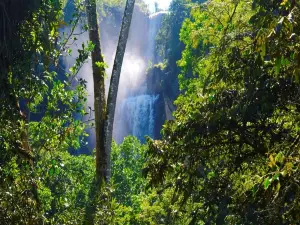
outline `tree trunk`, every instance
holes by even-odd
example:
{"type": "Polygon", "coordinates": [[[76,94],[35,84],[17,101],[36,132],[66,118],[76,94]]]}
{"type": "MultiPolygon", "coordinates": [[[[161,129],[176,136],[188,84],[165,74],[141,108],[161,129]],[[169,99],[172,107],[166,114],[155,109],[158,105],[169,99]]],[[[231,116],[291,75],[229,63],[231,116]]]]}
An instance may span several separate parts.
{"type": "Polygon", "coordinates": [[[88,22],[89,32],[89,36],[90,40],[95,46],[92,52],[92,67],[93,71],[94,91],[94,104],[95,116],[96,138],[96,179],[98,184],[104,181],[107,181],[108,175],[107,173],[109,164],[109,156],[105,150],[104,145],[104,126],[106,106],[105,91],[105,68],[97,66],[97,62],[104,63],[104,60],[101,51],[100,41],[99,28],[96,9],[96,0],[86,0],[86,7],[88,22]]]}
{"type": "Polygon", "coordinates": [[[86,7],[88,22],[90,40],[95,46],[92,52],[92,62],[94,86],[94,100],[95,114],[96,136],[96,177],[95,182],[92,186],[89,195],[89,202],[86,209],[86,212],[83,224],[94,224],[94,219],[96,210],[97,200],[100,196],[99,192],[105,183],[109,181],[110,173],[110,153],[112,138],[112,131],[117,93],[121,69],[124,55],[132,17],[135,0],[127,0],[120,35],[115,61],[113,69],[108,99],[108,111],[106,111],[105,90],[105,68],[96,66],[96,62],[105,63],[101,53],[99,30],[96,9],[96,0],[86,0],[86,7]]]}
{"type": "Polygon", "coordinates": [[[107,103],[107,111],[106,113],[107,117],[105,123],[105,147],[106,155],[109,157],[108,162],[109,162],[108,167],[108,177],[110,177],[110,158],[112,138],[113,127],[115,111],[119,83],[121,70],[124,56],[128,37],[132,18],[134,8],[135,0],[127,0],[123,18],[122,23],[118,44],[114,64],[110,84],[107,103]]]}

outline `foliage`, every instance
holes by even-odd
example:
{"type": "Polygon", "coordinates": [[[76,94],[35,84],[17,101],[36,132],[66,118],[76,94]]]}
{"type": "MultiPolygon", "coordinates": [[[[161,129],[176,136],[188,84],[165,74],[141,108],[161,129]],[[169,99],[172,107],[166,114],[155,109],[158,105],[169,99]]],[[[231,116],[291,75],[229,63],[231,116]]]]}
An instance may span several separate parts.
{"type": "Polygon", "coordinates": [[[181,52],[183,51],[184,47],[183,43],[179,41],[179,35],[182,24],[185,18],[189,17],[189,11],[190,5],[185,0],[175,0],[171,2],[168,14],[163,17],[162,25],[156,38],[157,46],[156,50],[160,56],[161,55],[165,62],[165,67],[161,68],[162,74],[161,72],[160,78],[162,81],[162,85],[165,89],[164,91],[171,99],[175,99],[179,94],[178,80],[177,78],[180,70],[176,64],[176,63],[181,57],[181,52]]]}
{"type": "Polygon", "coordinates": [[[170,208],[179,209],[170,216],[172,223],[176,223],[180,217],[190,218],[184,224],[212,223],[223,224],[293,224],[299,221],[299,167],[298,163],[299,153],[299,95],[299,82],[298,78],[299,64],[299,4],[295,1],[248,1],[244,0],[234,1],[222,1],[214,0],[192,8],[191,17],[184,22],[180,36],[186,47],[179,62],[182,69],[180,80],[181,89],[185,92],[176,101],[178,109],[175,114],[176,120],[167,123],[163,130],[164,137],[162,141],[149,141],[147,172],[152,184],[167,191],[166,187],[173,187],[174,193],[170,208]]]}
{"type": "MultiPolygon", "coordinates": [[[[121,20],[124,9],[125,8],[126,0],[97,0],[97,6],[99,14],[103,17],[101,18],[110,17],[116,17],[117,21],[120,22],[119,20],[121,20]]],[[[147,6],[143,0],[137,0],[135,5],[143,12],[145,13],[149,13],[148,10],[147,6]]]]}
{"type": "MultiPolygon", "coordinates": [[[[42,0],[38,6],[29,12],[30,17],[24,17],[13,32],[20,40],[20,46],[9,46],[11,61],[4,61],[1,54],[1,67],[5,63],[5,69],[1,68],[1,81],[5,82],[1,91],[0,134],[0,211],[1,224],[79,224],[84,223],[85,215],[90,213],[88,207],[91,197],[96,199],[92,202],[97,205],[96,219],[99,224],[112,224],[114,210],[120,203],[110,197],[112,190],[108,187],[104,188],[98,196],[90,196],[93,192],[95,171],[95,156],[74,156],[69,154],[69,150],[79,149],[86,135],[85,131],[86,125],[82,120],[86,114],[85,109],[85,104],[87,100],[86,81],[77,78],[77,74],[95,46],[90,42],[82,44],[78,51],[75,62],[67,72],[62,64],[61,56],[74,56],[72,52],[72,45],[77,39],[74,30],[82,24],[85,28],[82,16],[84,9],[84,3],[79,0],[72,2],[73,6],[72,17],[64,17],[63,10],[69,2],[56,0],[54,1],[42,0]]],[[[128,186],[118,186],[114,195],[119,201],[123,200],[122,191],[127,191],[125,198],[128,202],[123,204],[125,208],[137,200],[145,181],[141,175],[141,169],[144,161],[143,154],[145,148],[134,137],[124,141],[120,148],[116,146],[117,151],[128,154],[131,164],[126,163],[124,177],[116,176],[116,180],[122,182],[128,186]],[[131,186],[135,188],[135,196],[130,194],[131,186]],[[130,154],[131,145],[135,151],[130,154]]],[[[118,2],[107,1],[105,7],[119,7],[118,2]]],[[[119,216],[115,217],[116,222],[126,212],[119,209],[119,216]]],[[[119,156],[115,155],[117,161],[125,162],[119,156]]]]}
{"type": "Polygon", "coordinates": [[[112,150],[112,173],[111,184],[114,190],[112,193],[113,200],[111,205],[114,206],[113,213],[113,218],[112,224],[126,224],[130,225],[139,224],[157,224],[153,220],[154,215],[159,215],[162,208],[158,206],[159,203],[154,203],[157,198],[155,190],[146,194],[146,180],[143,176],[142,171],[145,160],[145,153],[147,149],[147,145],[143,145],[136,139],[138,138],[129,136],[125,138],[122,144],[118,146],[114,143],[112,150]]]}
{"type": "MultiPolygon", "coordinates": [[[[82,1],[76,0],[72,19],[67,23],[63,21],[63,9],[67,2],[42,0],[39,4],[29,7],[25,13],[15,18],[21,19],[17,26],[12,26],[11,38],[21,39],[16,46],[7,45],[7,58],[1,51],[0,172],[0,218],[2,224],[83,224],[91,202],[96,205],[95,223],[100,224],[290,224],[298,224],[300,212],[299,167],[299,130],[300,13],[300,2],[292,0],[230,0],[192,1],[174,0],[158,38],[161,52],[165,59],[164,63],[154,68],[172,75],[163,81],[170,84],[179,73],[181,94],[176,101],[175,120],[166,123],[162,131],[164,139],[155,141],[148,138],[148,145],[143,145],[134,137],[127,137],[121,145],[113,144],[111,185],[102,188],[100,192],[94,190],[95,156],[72,156],[68,151],[80,148],[84,139],[86,125],[82,120],[85,114],[86,92],[86,81],[76,78],[78,72],[94,47],[90,42],[82,44],[74,65],[66,72],[61,66],[60,56],[72,55],[71,44],[76,39],[71,32],[80,24],[84,24],[81,16],[84,8],[82,1]],[[70,33],[58,33],[65,26],[71,27],[70,33]]],[[[101,14],[110,13],[106,9],[121,10],[122,1],[103,1],[99,8],[101,14]]],[[[106,67],[99,62],[98,67],[106,67]]]]}
{"type": "Polygon", "coordinates": [[[6,85],[1,93],[5,98],[1,96],[0,155],[0,217],[3,224],[31,224],[54,223],[75,224],[81,220],[80,216],[85,207],[84,203],[94,168],[92,159],[84,156],[76,157],[70,156],[68,152],[70,148],[79,149],[86,125],[79,120],[85,114],[86,90],[85,81],[80,80],[74,88],[71,84],[82,65],[88,57],[89,53],[93,47],[90,43],[81,45],[83,49],[79,49],[76,62],[70,71],[63,71],[59,60],[61,56],[71,54],[68,44],[73,33],[60,35],[58,30],[65,25],[76,27],[80,20],[83,7],[82,1],[75,1],[76,9],[72,19],[68,25],[63,20],[63,1],[40,1],[39,7],[32,11],[30,17],[23,20],[15,31],[21,40],[21,46],[17,50],[12,48],[11,55],[12,61],[7,61],[6,68],[10,68],[2,76],[6,85]],[[80,177],[85,174],[84,178],[80,177]]]}
{"type": "Polygon", "coordinates": [[[119,145],[113,144],[112,153],[112,174],[110,187],[106,187],[102,192],[102,196],[99,196],[96,219],[96,224],[118,224],[123,225],[154,224],[165,224],[166,209],[169,203],[169,198],[171,194],[164,196],[161,198],[156,189],[146,189],[147,180],[143,177],[142,170],[146,160],[145,153],[147,149],[147,145],[143,145],[138,141],[136,137],[129,136],[124,139],[123,143],[119,145]]]}
{"type": "Polygon", "coordinates": [[[114,144],[112,152],[112,177],[111,181],[116,190],[114,193],[114,195],[117,201],[127,206],[131,206],[135,197],[144,189],[145,185],[145,180],[142,175],[142,170],[145,159],[144,154],[146,146],[140,144],[136,137],[127,137],[122,144],[118,146],[114,144]]]}
{"type": "Polygon", "coordinates": [[[183,24],[184,20],[190,16],[190,11],[194,4],[203,2],[205,0],[173,0],[170,5],[168,12],[164,17],[160,30],[156,38],[157,46],[156,50],[160,56],[161,55],[165,62],[165,67],[161,69],[160,79],[162,80],[162,87],[164,88],[164,92],[172,99],[174,100],[179,96],[178,76],[180,73],[180,69],[177,65],[177,61],[181,59],[182,52],[184,49],[184,43],[180,39],[180,30],[183,24]]]}

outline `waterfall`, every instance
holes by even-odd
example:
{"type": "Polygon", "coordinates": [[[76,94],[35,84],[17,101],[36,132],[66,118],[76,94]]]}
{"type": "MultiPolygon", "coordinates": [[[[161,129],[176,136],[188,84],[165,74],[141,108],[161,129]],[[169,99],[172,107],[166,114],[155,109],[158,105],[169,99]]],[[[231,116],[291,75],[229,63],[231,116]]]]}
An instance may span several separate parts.
{"type": "MultiPolygon", "coordinates": [[[[158,93],[152,94],[147,85],[147,66],[150,60],[153,64],[158,63],[159,59],[155,52],[156,46],[156,37],[161,25],[162,17],[166,12],[155,13],[149,16],[142,10],[138,7],[135,7],[122,68],[118,93],[116,110],[114,122],[113,137],[120,144],[127,135],[135,135],[143,142],[145,141],[144,136],[154,137],[154,129],[156,128],[157,116],[161,116],[157,114],[158,100],[161,96],[158,93]]],[[[109,83],[117,45],[121,23],[121,16],[109,16],[102,18],[100,26],[101,31],[101,46],[105,61],[110,66],[107,70],[106,89],[106,95],[109,88],[109,83]]],[[[83,120],[94,120],[94,98],[91,59],[88,63],[83,65],[77,77],[87,81],[88,100],[86,109],[89,113],[83,120]]],[[[66,71],[74,64],[76,59],[74,57],[83,42],[86,43],[89,39],[87,32],[75,37],[78,40],[72,43],[72,49],[75,54],[71,57],[65,57],[63,61],[66,71]]],[[[91,126],[87,131],[90,135],[88,139],[89,143],[88,150],[81,150],[81,152],[90,152],[95,146],[95,130],[91,126]]],[[[70,17],[73,11],[71,0],[69,0],[65,10],[66,16],[70,17]]],[[[70,32],[71,27],[67,27],[60,31],[66,33],[70,32]]],[[[75,33],[82,33],[81,25],[76,28],[75,33]]],[[[116,13],[115,10],[107,13],[110,14],[116,13]]],[[[152,0],[148,1],[153,3],[152,0]]]]}
{"type": "Polygon", "coordinates": [[[149,61],[153,64],[154,64],[158,63],[161,59],[157,53],[156,55],[156,37],[158,33],[161,26],[162,20],[164,15],[168,13],[167,11],[162,11],[150,15],[149,18],[148,45],[147,53],[148,61],[149,61]]]}
{"type": "MultiPolygon", "coordinates": [[[[155,115],[155,105],[159,97],[159,94],[149,94],[152,92],[147,88],[146,75],[146,66],[150,61],[152,65],[157,63],[161,60],[156,53],[156,37],[161,26],[163,16],[167,12],[159,12],[151,15],[147,18],[145,33],[134,29],[134,23],[140,18],[136,17],[133,17],[131,35],[130,40],[136,40],[137,37],[145,41],[141,42],[135,42],[134,48],[144,49],[147,50],[138,55],[137,51],[133,51],[133,48],[127,48],[124,62],[122,68],[120,87],[120,91],[118,94],[118,102],[116,111],[113,136],[117,143],[121,143],[126,135],[133,135],[143,142],[145,141],[144,136],[154,137],[155,117],[160,115],[155,115]],[[140,44],[142,46],[136,46],[140,44]]],[[[129,45],[131,45],[131,41],[129,41],[129,45]]]]}
{"type": "Polygon", "coordinates": [[[154,107],[156,100],[157,102],[158,96],[156,95],[140,95],[136,96],[125,98],[120,107],[121,115],[119,120],[116,125],[123,128],[123,129],[118,132],[119,136],[115,137],[116,141],[122,141],[122,138],[128,133],[137,137],[138,139],[143,141],[146,135],[153,137],[154,124],[155,120],[154,107]]]}

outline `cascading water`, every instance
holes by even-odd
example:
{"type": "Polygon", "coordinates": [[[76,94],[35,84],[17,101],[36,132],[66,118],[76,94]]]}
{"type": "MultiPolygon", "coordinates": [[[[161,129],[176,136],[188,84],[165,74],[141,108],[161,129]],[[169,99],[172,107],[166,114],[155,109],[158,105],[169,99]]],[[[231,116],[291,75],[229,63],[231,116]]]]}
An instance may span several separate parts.
{"type": "Polygon", "coordinates": [[[149,22],[148,41],[148,47],[147,51],[148,61],[149,61],[154,64],[158,63],[161,60],[158,54],[156,54],[156,37],[161,26],[163,17],[166,13],[167,15],[167,11],[161,11],[151,14],[149,17],[149,22]]]}
{"type": "MultiPolygon", "coordinates": [[[[114,123],[113,136],[117,143],[121,143],[126,136],[133,135],[143,142],[145,141],[144,136],[148,136],[155,137],[154,131],[157,125],[157,118],[161,116],[157,113],[159,94],[154,92],[147,81],[147,66],[150,62],[154,64],[158,63],[160,59],[155,52],[156,46],[155,39],[160,28],[164,12],[155,13],[149,16],[136,5],[133,16],[132,23],[125,53],[120,80],[115,117],[114,123]]],[[[109,66],[107,70],[108,78],[106,82],[106,93],[109,88],[110,73],[112,70],[113,63],[121,22],[120,17],[112,15],[117,11],[111,11],[109,16],[103,18],[100,24],[101,34],[101,45],[105,60],[109,66]]],[[[88,92],[87,112],[90,113],[83,119],[91,121],[94,119],[94,99],[91,60],[81,68],[78,77],[86,80],[88,92]]],[[[77,52],[83,42],[85,43],[89,40],[88,33],[84,33],[76,37],[77,41],[73,48],[73,52],[77,52]]],[[[89,141],[89,153],[94,147],[95,132],[93,127],[86,131],[90,134],[89,141]]],[[[69,57],[64,58],[64,64],[67,69],[74,64],[75,58],[69,57]]],[[[72,15],[71,0],[70,0],[65,11],[67,15],[72,15]]],[[[77,27],[75,33],[81,33],[81,26],[77,27]]],[[[69,32],[70,28],[62,31],[69,32]]]]}
{"type": "MultiPolygon", "coordinates": [[[[146,37],[142,37],[140,32],[136,33],[141,38],[145,38],[146,42],[142,44],[146,45],[146,56],[145,54],[141,57],[143,61],[137,64],[134,60],[125,60],[122,69],[120,87],[122,91],[126,88],[127,97],[123,98],[119,98],[119,104],[117,105],[114,128],[114,138],[117,143],[121,143],[126,135],[133,135],[143,142],[145,141],[144,136],[149,136],[153,138],[154,136],[155,117],[161,115],[156,115],[155,110],[155,105],[159,97],[157,94],[149,94],[152,92],[147,88],[146,77],[146,65],[150,62],[154,64],[158,63],[159,59],[156,53],[156,36],[161,26],[163,15],[167,12],[159,12],[148,16],[146,37]],[[139,84],[135,86],[130,82],[122,82],[122,79],[131,80],[138,80],[139,84]],[[122,70],[127,67],[129,69],[122,70]],[[131,87],[128,90],[127,87],[131,87]]],[[[133,17],[133,24],[134,24],[137,17],[133,17]]],[[[126,51],[129,56],[130,54],[130,48],[126,51]]],[[[120,95],[124,97],[124,94],[117,94],[120,95]]],[[[138,48],[142,46],[134,46],[138,48]]],[[[124,91],[119,92],[123,93],[124,91]]]]}
{"type": "MultiPolygon", "coordinates": [[[[137,137],[138,139],[143,140],[145,135],[153,137],[154,121],[155,120],[154,115],[154,106],[159,96],[151,95],[139,95],[130,97],[129,97],[123,101],[120,107],[120,111],[122,112],[121,121],[118,125],[124,128],[131,134],[137,137]]],[[[117,140],[121,137],[116,137],[117,140]]]]}

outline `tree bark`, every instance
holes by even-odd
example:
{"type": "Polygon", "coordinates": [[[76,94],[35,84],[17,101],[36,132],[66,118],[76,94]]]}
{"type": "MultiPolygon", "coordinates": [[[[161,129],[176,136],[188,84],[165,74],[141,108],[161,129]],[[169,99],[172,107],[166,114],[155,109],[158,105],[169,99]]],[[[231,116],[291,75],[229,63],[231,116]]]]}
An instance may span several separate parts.
{"type": "Polygon", "coordinates": [[[135,0],[127,0],[117,49],[115,61],[113,69],[111,81],[108,98],[108,109],[106,112],[105,89],[105,68],[96,66],[96,62],[105,63],[101,53],[101,49],[98,23],[96,9],[96,0],[86,0],[86,7],[89,31],[89,38],[95,46],[92,52],[92,63],[94,86],[94,99],[95,115],[96,137],[96,176],[95,183],[93,184],[89,194],[89,202],[87,206],[85,218],[83,224],[94,224],[95,213],[96,211],[97,197],[100,197],[99,192],[105,183],[109,182],[110,174],[110,158],[112,138],[112,132],[115,108],[119,82],[120,74],[127,41],[134,7],[135,0]]]}
{"type": "Polygon", "coordinates": [[[101,51],[100,41],[99,28],[96,9],[96,0],[86,0],[86,7],[88,22],[89,32],[89,36],[90,40],[95,46],[92,52],[92,67],[93,71],[94,91],[94,104],[95,116],[96,138],[96,178],[97,184],[107,180],[109,168],[109,156],[105,150],[104,145],[104,125],[106,108],[105,87],[105,68],[96,65],[97,62],[104,63],[104,60],[101,51]]]}
{"type": "Polygon", "coordinates": [[[129,33],[132,18],[135,2],[135,0],[127,0],[123,18],[122,23],[118,44],[114,64],[110,84],[107,103],[107,111],[106,113],[107,117],[105,123],[105,147],[106,155],[109,157],[108,162],[108,169],[107,174],[109,180],[110,174],[110,157],[112,140],[112,136],[114,119],[116,104],[120,76],[123,60],[126,48],[127,41],[129,33]]]}

